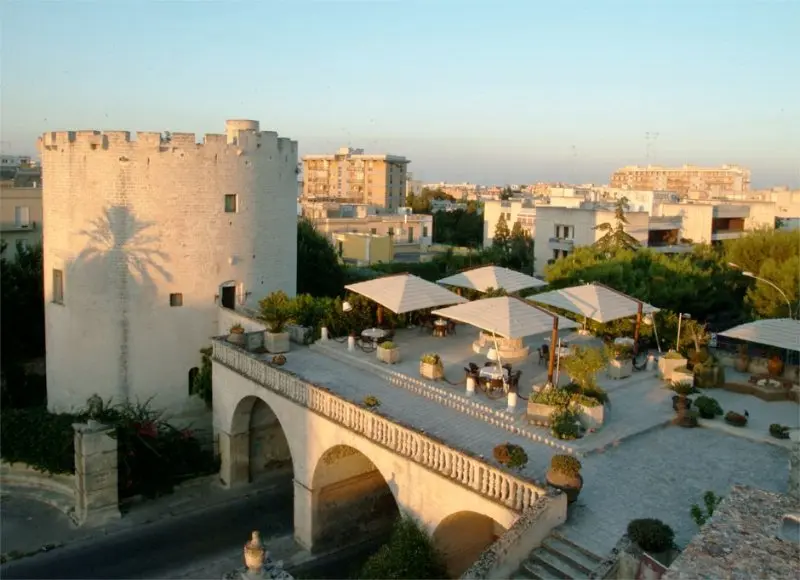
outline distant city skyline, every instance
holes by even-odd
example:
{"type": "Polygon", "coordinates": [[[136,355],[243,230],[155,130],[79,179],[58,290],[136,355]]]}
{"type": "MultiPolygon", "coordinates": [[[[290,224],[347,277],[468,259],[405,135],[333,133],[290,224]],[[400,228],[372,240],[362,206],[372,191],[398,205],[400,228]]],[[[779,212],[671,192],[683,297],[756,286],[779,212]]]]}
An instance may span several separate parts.
{"type": "Polygon", "coordinates": [[[163,130],[202,133],[221,133],[226,118],[260,118],[263,130],[274,130],[299,141],[300,154],[329,153],[344,145],[408,157],[414,177],[426,182],[521,183],[547,181],[607,183],[614,170],[626,165],[739,165],[752,169],[752,187],[800,186],[800,77],[792,73],[800,43],[792,28],[800,19],[800,2],[699,1],[472,2],[465,0],[358,2],[174,2],[52,3],[12,1],[4,3],[2,49],[19,56],[5,60],[1,124],[3,153],[35,154],[35,140],[43,131],[83,129],[163,130]]]}

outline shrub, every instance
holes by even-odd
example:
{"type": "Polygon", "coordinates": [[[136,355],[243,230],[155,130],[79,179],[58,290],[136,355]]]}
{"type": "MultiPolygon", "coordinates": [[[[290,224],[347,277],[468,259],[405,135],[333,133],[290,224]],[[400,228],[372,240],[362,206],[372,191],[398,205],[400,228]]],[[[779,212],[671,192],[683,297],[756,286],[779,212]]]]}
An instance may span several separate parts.
{"type": "Polygon", "coordinates": [[[520,446],[508,442],[497,446],[493,450],[493,454],[498,463],[514,469],[521,469],[528,463],[528,456],[524,449],[520,446]]]}
{"type": "Polygon", "coordinates": [[[594,386],[583,390],[583,395],[591,398],[595,399],[601,403],[608,403],[609,399],[608,395],[605,390],[598,386],[594,386]]]}
{"type": "Polygon", "coordinates": [[[396,348],[396,346],[394,342],[390,341],[385,341],[381,343],[380,342],[379,346],[384,349],[392,349],[396,348]]]}
{"type": "Polygon", "coordinates": [[[596,398],[589,396],[580,394],[578,395],[574,395],[571,402],[574,404],[579,404],[585,407],[592,408],[602,405],[602,402],[596,398]]]}
{"type": "Polygon", "coordinates": [[[778,439],[789,439],[789,433],[790,427],[775,423],[770,425],[769,430],[770,435],[778,439]]]}
{"type": "Polygon", "coordinates": [[[562,440],[570,440],[577,439],[580,435],[580,429],[577,412],[568,408],[563,408],[553,412],[550,417],[551,431],[553,435],[562,440]]]}
{"type": "Polygon", "coordinates": [[[259,302],[260,310],[260,318],[266,322],[270,332],[275,333],[280,333],[284,332],[286,325],[292,320],[295,309],[291,300],[285,292],[281,291],[276,291],[271,293],[259,302]]]}
{"type": "Polygon", "coordinates": [[[543,389],[534,395],[532,399],[534,403],[559,407],[566,407],[571,401],[574,395],[567,390],[553,387],[543,389]]]}
{"type": "Polygon", "coordinates": [[[421,359],[420,359],[422,363],[436,365],[441,364],[441,360],[440,356],[436,353],[427,353],[422,355],[421,359]]]}
{"type": "Polygon", "coordinates": [[[643,550],[650,553],[659,553],[664,552],[672,548],[674,544],[674,531],[667,525],[656,519],[647,518],[633,520],[628,524],[627,531],[629,538],[634,542],[643,550]]]}
{"type": "Polygon", "coordinates": [[[672,350],[671,350],[665,354],[664,357],[666,359],[683,359],[684,357],[679,352],[672,350]]]}
{"type": "Polygon", "coordinates": [[[606,355],[601,349],[595,348],[585,348],[574,346],[569,357],[562,359],[562,365],[567,374],[584,390],[596,387],[596,374],[606,367],[607,363],[606,355]]]}
{"type": "Polygon", "coordinates": [[[716,416],[723,414],[723,410],[716,399],[704,395],[697,397],[694,402],[694,405],[697,409],[701,417],[705,419],[712,419],[716,416]]]}
{"type": "Polygon", "coordinates": [[[200,350],[202,356],[201,361],[201,366],[198,372],[193,379],[191,387],[191,394],[201,398],[205,403],[207,408],[211,409],[213,405],[212,365],[211,357],[212,353],[212,347],[208,347],[200,350]]]}
{"type": "Polygon", "coordinates": [[[16,409],[4,407],[0,416],[0,437],[2,444],[0,451],[1,458],[10,463],[24,463],[38,471],[55,474],[73,473],[75,469],[74,458],[74,430],[71,424],[81,422],[77,415],[66,413],[49,413],[45,407],[39,407],[16,409]]]}
{"type": "Polygon", "coordinates": [[[573,477],[579,475],[582,464],[578,459],[570,455],[559,454],[552,457],[550,465],[552,470],[573,477]]]}
{"type": "Polygon", "coordinates": [[[431,538],[416,521],[407,516],[402,516],[395,524],[389,542],[381,547],[376,553],[369,557],[362,567],[358,576],[363,579],[435,579],[447,577],[446,567],[442,556],[435,547],[431,538]]]}
{"type": "Polygon", "coordinates": [[[364,398],[363,403],[367,408],[378,408],[381,404],[378,398],[372,395],[369,395],[364,398]]]}
{"type": "Polygon", "coordinates": [[[669,389],[673,391],[680,396],[687,396],[697,391],[690,383],[682,381],[675,381],[670,383],[669,389]]]}
{"type": "Polygon", "coordinates": [[[728,411],[724,418],[726,422],[730,424],[735,426],[742,427],[746,425],[747,421],[747,417],[741,414],[732,411],[728,411]]]}
{"type": "Polygon", "coordinates": [[[700,527],[706,523],[712,516],[716,508],[722,500],[722,498],[715,495],[714,491],[707,491],[703,497],[705,510],[704,512],[698,504],[693,504],[691,507],[690,513],[696,524],[700,527]]]}

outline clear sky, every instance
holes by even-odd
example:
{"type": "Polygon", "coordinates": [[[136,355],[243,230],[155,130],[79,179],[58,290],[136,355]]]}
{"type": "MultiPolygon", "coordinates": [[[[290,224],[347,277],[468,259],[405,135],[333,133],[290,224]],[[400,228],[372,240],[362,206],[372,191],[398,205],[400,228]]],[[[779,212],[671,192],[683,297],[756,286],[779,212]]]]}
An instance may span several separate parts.
{"type": "Polygon", "coordinates": [[[239,2],[120,0],[76,1],[8,0],[2,1],[2,145],[5,152],[33,153],[35,137],[46,130],[83,129],[167,130],[178,132],[222,132],[225,118],[255,118],[266,128],[298,140],[302,153],[324,153],[343,145],[408,156],[414,175],[427,181],[524,182],[557,180],[606,182],[615,167],[648,162],[646,133],[652,134],[649,161],[661,164],[742,164],[752,169],[754,186],[800,184],[800,0],[445,0],[347,1],[271,0],[239,2]]]}

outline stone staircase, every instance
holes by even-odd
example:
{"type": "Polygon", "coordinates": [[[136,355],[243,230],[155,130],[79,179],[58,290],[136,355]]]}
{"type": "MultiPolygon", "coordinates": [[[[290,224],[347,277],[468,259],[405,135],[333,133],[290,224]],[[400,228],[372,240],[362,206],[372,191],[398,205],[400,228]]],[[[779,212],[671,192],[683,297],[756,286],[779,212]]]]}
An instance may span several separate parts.
{"type": "Polygon", "coordinates": [[[533,550],[526,561],[525,560],[514,577],[520,579],[549,580],[554,578],[575,580],[589,578],[594,570],[603,562],[603,558],[579,546],[557,532],[554,532],[543,541],[541,546],[533,550]]]}

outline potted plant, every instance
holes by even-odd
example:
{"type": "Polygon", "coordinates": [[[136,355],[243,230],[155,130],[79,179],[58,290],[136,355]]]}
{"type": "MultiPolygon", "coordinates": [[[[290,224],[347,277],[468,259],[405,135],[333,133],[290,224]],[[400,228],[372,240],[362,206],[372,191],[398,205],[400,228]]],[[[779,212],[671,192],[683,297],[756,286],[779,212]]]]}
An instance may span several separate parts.
{"type": "Polygon", "coordinates": [[[282,291],[274,291],[259,302],[260,308],[260,319],[266,323],[265,338],[265,349],[271,353],[284,353],[289,351],[290,347],[289,333],[286,328],[292,317],[292,303],[288,296],[282,291]]]}
{"type": "Polygon", "coordinates": [[[789,439],[789,435],[790,427],[775,423],[770,425],[769,432],[771,436],[777,439],[789,439]]]}
{"type": "Polygon", "coordinates": [[[649,518],[632,520],[628,525],[627,530],[627,534],[630,540],[634,543],[642,550],[663,564],[668,565],[669,554],[674,549],[674,531],[660,520],[649,518]]]}
{"type": "Polygon", "coordinates": [[[704,419],[712,419],[723,414],[723,410],[716,399],[704,395],[699,397],[694,401],[694,405],[698,412],[700,417],[704,419]]]}
{"type": "Polygon", "coordinates": [[[227,339],[229,343],[235,344],[238,346],[244,346],[245,342],[244,327],[240,323],[236,323],[231,326],[229,330],[229,334],[227,339]]]}
{"type": "Polygon", "coordinates": [[[673,409],[677,412],[691,408],[693,402],[692,399],[688,398],[688,395],[693,394],[695,391],[694,387],[690,384],[686,382],[672,382],[669,387],[669,388],[677,394],[672,396],[672,401],[673,409]]]}
{"type": "Polygon", "coordinates": [[[780,377],[783,373],[784,367],[784,363],[780,355],[779,351],[773,350],[770,355],[767,365],[768,373],[770,377],[780,377]]]}
{"type": "Polygon", "coordinates": [[[560,408],[552,412],[549,418],[549,422],[552,435],[561,440],[573,440],[582,437],[582,426],[579,419],[579,414],[574,408],[560,408]]]}
{"type": "MultiPolygon", "coordinates": [[[[742,427],[746,426],[748,419],[747,414],[741,414],[731,411],[729,411],[724,418],[725,422],[731,425],[738,427],[742,427]]],[[[747,411],[744,412],[747,413],[747,411]]]]}
{"type": "Polygon", "coordinates": [[[373,395],[367,395],[363,400],[363,406],[370,409],[374,409],[380,406],[381,404],[378,398],[373,395]]]}
{"type": "Polygon", "coordinates": [[[673,372],[678,368],[686,366],[687,360],[678,351],[671,350],[658,359],[658,372],[661,379],[669,381],[673,380],[673,372]]]}
{"type": "Polygon", "coordinates": [[[550,467],[546,475],[546,480],[549,485],[564,492],[567,496],[568,503],[574,503],[577,499],[583,485],[583,479],[580,473],[581,463],[578,459],[570,455],[563,455],[554,455],[551,459],[550,467]]]}
{"type": "Polygon", "coordinates": [[[500,464],[513,469],[520,470],[525,467],[528,461],[528,456],[524,449],[520,446],[506,442],[493,448],[493,453],[494,457],[500,464]]]}
{"type": "Polygon", "coordinates": [[[573,382],[579,386],[582,391],[593,389],[597,387],[597,373],[606,367],[608,361],[604,352],[598,348],[584,348],[576,346],[572,348],[569,357],[563,358],[561,364],[573,382]]]}
{"type": "Polygon", "coordinates": [[[609,347],[608,360],[608,376],[613,379],[622,379],[631,376],[633,372],[633,365],[632,361],[633,355],[633,348],[628,345],[615,345],[609,347]]]}
{"type": "Polygon", "coordinates": [[[748,372],[748,368],[750,363],[750,359],[747,344],[742,343],[737,348],[737,357],[734,362],[734,367],[737,372],[745,373],[748,372]]]}
{"type": "Polygon", "coordinates": [[[442,362],[440,356],[436,353],[427,353],[422,355],[420,362],[420,373],[422,377],[432,380],[438,380],[442,379],[444,375],[442,362]]]}
{"type": "Polygon", "coordinates": [[[400,353],[399,349],[393,341],[384,341],[378,345],[376,351],[378,360],[390,364],[394,364],[400,362],[400,353]]]}

